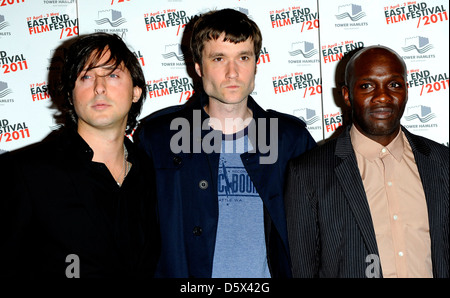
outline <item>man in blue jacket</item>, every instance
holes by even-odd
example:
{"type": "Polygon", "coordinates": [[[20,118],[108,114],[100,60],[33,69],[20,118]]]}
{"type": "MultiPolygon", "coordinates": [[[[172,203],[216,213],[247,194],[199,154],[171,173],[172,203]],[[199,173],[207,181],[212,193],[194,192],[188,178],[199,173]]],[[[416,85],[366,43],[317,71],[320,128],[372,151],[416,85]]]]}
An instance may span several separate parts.
{"type": "Polygon", "coordinates": [[[317,145],[302,122],[297,118],[269,110],[265,112],[249,95],[254,89],[257,62],[262,44],[262,38],[258,26],[244,14],[231,9],[208,12],[199,17],[194,24],[191,41],[191,46],[196,72],[202,80],[204,90],[198,96],[182,106],[170,107],[151,116],[144,122],[138,134],[137,141],[153,160],[156,168],[158,203],[162,242],[162,252],[156,277],[291,277],[290,262],[285,215],[282,193],[285,170],[288,161],[317,145]]]}

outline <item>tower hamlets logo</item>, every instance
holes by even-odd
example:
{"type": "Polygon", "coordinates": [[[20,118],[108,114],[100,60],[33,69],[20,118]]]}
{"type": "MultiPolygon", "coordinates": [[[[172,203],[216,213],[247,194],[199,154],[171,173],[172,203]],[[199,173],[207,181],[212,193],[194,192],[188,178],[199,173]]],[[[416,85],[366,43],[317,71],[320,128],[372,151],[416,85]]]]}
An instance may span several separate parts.
{"type": "Polygon", "coordinates": [[[181,44],[177,43],[178,44],[170,44],[165,46],[165,53],[163,54],[162,55],[164,59],[169,59],[174,57],[179,61],[184,61],[184,56],[181,48],[181,44]]]}
{"type": "Polygon", "coordinates": [[[12,93],[12,90],[8,88],[8,84],[6,82],[0,81],[0,98],[3,98],[12,93]]]}
{"type": "Polygon", "coordinates": [[[6,20],[4,15],[0,15],[0,30],[2,30],[10,25],[6,20]]]}
{"type": "Polygon", "coordinates": [[[421,123],[425,123],[430,121],[431,120],[437,116],[432,112],[431,108],[426,106],[420,105],[417,106],[415,106],[407,108],[408,115],[404,117],[406,121],[411,121],[415,119],[418,119],[421,123]]]}
{"type": "Polygon", "coordinates": [[[292,56],[296,56],[301,54],[304,58],[310,58],[318,53],[318,50],[314,48],[314,43],[304,41],[300,42],[295,42],[291,44],[291,50],[293,50],[288,53],[292,56]]]}
{"type": "Polygon", "coordinates": [[[434,48],[434,46],[429,42],[429,38],[420,36],[416,36],[414,37],[406,38],[405,41],[405,46],[401,48],[405,52],[416,50],[419,54],[423,54],[434,48]]]}
{"type": "Polygon", "coordinates": [[[121,12],[117,10],[110,9],[108,10],[103,10],[98,12],[98,20],[95,20],[96,24],[98,25],[102,25],[108,23],[109,23],[111,27],[117,27],[127,22],[125,18],[122,17],[122,12],[121,12]]]}
{"type": "Polygon", "coordinates": [[[320,118],[316,115],[316,111],[312,109],[304,108],[300,109],[297,109],[293,111],[295,116],[299,118],[307,124],[307,126],[310,126],[316,122],[320,120],[320,118]]]}
{"type": "Polygon", "coordinates": [[[342,20],[346,18],[350,18],[353,22],[359,21],[361,19],[366,16],[366,13],[362,11],[362,6],[360,5],[351,4],[348,4],[344,5],[338,6],[338,13],[339,14],[335,15],[338,20],[342,20]]]}

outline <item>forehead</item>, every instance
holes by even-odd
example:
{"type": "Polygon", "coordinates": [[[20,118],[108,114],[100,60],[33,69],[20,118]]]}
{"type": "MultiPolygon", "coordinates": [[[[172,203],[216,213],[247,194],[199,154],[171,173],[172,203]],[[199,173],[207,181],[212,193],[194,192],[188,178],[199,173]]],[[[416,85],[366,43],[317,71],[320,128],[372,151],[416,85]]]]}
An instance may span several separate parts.
{"type": "Polygon", "coordinates": [[[365,52],[358,56],[354,61],[352,72],[354,77],[365,76],[390,75],[400,75],[404,77],[406,73],[406,68],[400,57],[399,57],[394,53],[384,49],[372,49],[365,52]]]}

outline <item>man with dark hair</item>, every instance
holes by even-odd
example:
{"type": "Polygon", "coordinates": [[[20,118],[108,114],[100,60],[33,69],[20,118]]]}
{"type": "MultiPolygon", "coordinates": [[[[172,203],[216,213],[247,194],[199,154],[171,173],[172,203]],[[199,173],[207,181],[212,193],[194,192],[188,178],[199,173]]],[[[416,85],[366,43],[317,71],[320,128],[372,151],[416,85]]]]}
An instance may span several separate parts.
{"type": "Polygon", "coordinates": [[[449,278],[449,148],[423,137],[412,134],[399,123],[408,100],[407,71],[405,63],[396,52],[384,46],[371,46],[358,51],[349,61],[346,68],[346,85],[341,89],[345,102],[351,108],[353,123],[338,137],[294,160],[289,164],[285,196],[288,230],[294,277],[428,277],[449,278]]]}
{"type": "Polygon", "coordinates": [[[0,275],[37,278],[60,277],[103,277],[144,278],[153,276],[159,249],[159,233],[156,214],[155,179],[151,161],[125,135],[125,131],[133,129],[146,93],[144,76],[137,59],[118,36],[101,33],[79,36],[68,50],[62,73],[62,90],[68,104],[68,122],[55,138],[28,148],[1,155],[2,175],[0,180],[1,188],[11,190],[1,196],[1,212],[0,275]]]}
{"type": "Polygon", "coordinates": [[[137,124],[137,118],[141,111],[146,95],[146,82],[140,65],[135,56],[126,46],[119,36],[102,33],[97,33],[86,36],[70,47],[66,57],[65,66],[63,70],[60,88],[65,99],[64,102],[65,111],[68,118],[66,122],[66,126],[77,125],[78,116],[75,110],[72,99],[72,94],[79,74],[84,70],[88,70],[104,66],[108,66],[111,71],[111,73],[119,67],[125,68],[131,77],[132,83],[136,90],[140,90],[140,96],[133,98],[128,114],[125,133],[130,134],[137,124]],[[99,64],[100,59],[104,56],[103,50],[109,50],[109,58],[102,62],[103,66],[99,64]]]}
{"type": "Polygon", "coordinates": [[[259,27],[243,13],[230,9],[209,12],[200,16],[193,25],[191,48],[195,64],[195,72],[201,77],[204,91],[197,92],[198,97],[192,99],[184,106],[171,107],[152,116],[144,122],[137,140],[155,162],[162,243],[162,252],[156,277],[291,277],[285,217],[282,192],[285,168],[288,160],[315,146],[315,142],[307,131],[303,122],[297,118],[270,110],[264,111],[250,95],[254,88],[257,62],[262,43],[259,27]]]}

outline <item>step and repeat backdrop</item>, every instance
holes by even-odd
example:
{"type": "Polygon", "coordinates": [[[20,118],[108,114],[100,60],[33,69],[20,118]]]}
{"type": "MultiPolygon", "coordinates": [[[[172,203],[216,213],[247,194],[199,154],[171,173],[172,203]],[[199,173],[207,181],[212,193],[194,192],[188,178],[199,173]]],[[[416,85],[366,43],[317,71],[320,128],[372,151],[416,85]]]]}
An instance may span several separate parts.
{"type": "Polygon", "coordinates": [[[348,114],[340,94],[347,54],[357,48],[377,44],[389,46],[402,56],[408,67],[409,100],[401,123],[413,132],[449,146],[449,2],[445,0],[406,1],[387,0],[375,1],[353,0],[279,0],[275,1],[247,0],[58,0],[0,0],[0,153],[17,149],[42,140],[52,131],[59,127],[57,102],[51,91],[59,75],[65,50],[76,35],[102,31],[120,35],[136,55],[142,65],[147,83],[147,98],[141,114],[141,118],[167,106],[183,104],[193,95],[197,80],[188,51],[189,23],[194,17],[211,9],[233,8],[246,14],[258,24],[263,34],[263,45],[258,63],[255,89],[252,95],[263,108],[277,110],[303,119],[317,142],[325,141],[333,136],[348,119],[348,114]]]}

